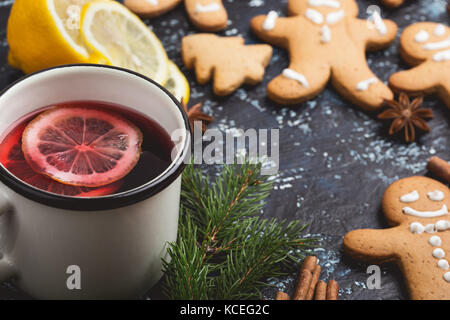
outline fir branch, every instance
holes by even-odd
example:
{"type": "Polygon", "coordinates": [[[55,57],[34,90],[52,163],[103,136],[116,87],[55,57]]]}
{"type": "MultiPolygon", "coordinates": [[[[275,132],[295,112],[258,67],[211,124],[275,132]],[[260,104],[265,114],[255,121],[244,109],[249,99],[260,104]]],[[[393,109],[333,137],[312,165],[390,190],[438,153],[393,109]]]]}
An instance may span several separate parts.
{"type": "Polygon", "coordinates": [[[176,244],[171,245],[168,249],[168,253],[170,257],[170,263],[163,261],[166,269],[165,278],[165,285],[172,292],[176,292],[176,297],[183,297],[183,299],[208,299],[209,295],[211,279],[208,279],[208,274],[210,271],[210,267],[203,264],[202,258],[203,254],[196,242],[197,234],[197,228],[190,219],[183,219],[180,223],[180,230],[179,239],[176,244]]]}
{"type": "Polygon", "coordinates": [[[268,285],[261,280],[282,275],[284,267],[292,267],[292,262],[298,263],[304,256],[305,251],[311,248],[315,239],[306,239],[298,238],[306,226],[297,221],[290,223],[273,219],[262,219],[260,213],[273,186],[266,176],[260,175],[260,165],[247,162],[242,165],[226,165],[213,182],[199,169],[189,164],[182,177],[182,205],[180,219],[178,240],[169,247],[170,260],[164,261],[165,273],[163,284],[164,292],[169,299],[249,299],[260,297],[260,289],[268,285]]]}

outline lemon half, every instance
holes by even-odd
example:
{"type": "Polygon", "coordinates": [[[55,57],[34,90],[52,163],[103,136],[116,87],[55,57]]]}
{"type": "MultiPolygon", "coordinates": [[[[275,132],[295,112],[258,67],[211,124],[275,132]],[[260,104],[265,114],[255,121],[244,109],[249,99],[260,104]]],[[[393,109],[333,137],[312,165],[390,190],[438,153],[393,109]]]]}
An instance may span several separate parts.
{"type": "Polygon", "coordinates": [[[114,1],[99,1],[89,3],[84,6],[81,16],[81,34],[84,41],[91,50],[106,58],[110,64],[133,70],[147,76],[160,84],[164,85],[168,77],[169,73],[168,60],[167,55],[161,43],[154,33],[135,15],[122,5],[114,1]]]}
{"type": "Polygon", "coordinates": [[[79,33],[81,8],[90,0],[16,0],[12,7],[7,28],[7,37],[10,49],[8,60],[13,67],[19,68],[28,73],[53,66],[72,63],[101,63],[106,62],[101,55],[91,53],[88,48],[84,45],[79,33]]]}

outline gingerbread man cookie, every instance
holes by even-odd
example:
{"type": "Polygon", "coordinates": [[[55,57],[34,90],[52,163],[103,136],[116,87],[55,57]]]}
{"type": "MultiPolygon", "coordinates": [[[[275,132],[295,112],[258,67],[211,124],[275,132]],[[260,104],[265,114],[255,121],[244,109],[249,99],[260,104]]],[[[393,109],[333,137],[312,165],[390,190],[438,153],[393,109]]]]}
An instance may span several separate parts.
{"type": "Polygon", "coordinates": [[[268,64],[272,55],[272,48],[268,45],[263,44],[259,45],[244,45],[244,39],[241,37],[220,37],[213,34],[195,34],[183,38],[182,42],[181,51],[184,63],[189,70],[195,68],[197,80],[200,84],[205,84],[214,76],[214,93],[220,96],[229,95],[243,84],[255,84],[262,81],[265,72],[265,68],[268,64]]]}
{"type": "MultiPolygon", "coordinates": [[[[227,27],[228,17],[227,12],[223,5],[222,0],[185,0],[185,7],[189,17],[194,26],[203,31],[219,31],[227,27]]],[[[149,18],[161,15],[169,11],[179,4],[183,0],[125,0],[124,4],[132,11],[142,17],[149,18]]]]}
{"type": "Polygon", "coordinates": [[[448,187],[438,181],[425,177],[416,176],[399,180],[392,184],[386,191],[383,197],[382,206],[385,216],[392,228],[386,229],[369,229],[352,231],[344,237],[344,250],[352,257],[378,263],[392,261],[397,263],[405,277],[408,290],[412,299],[416,300],[433,299],[450,299],[450,218],[448,209],[450,205],[450,191],[448,187]]]}
{"type": "Polygon", "coordinates": [[[379,50],[389,45],[395,38],[397,27],[394,22],[382,19],[376,11],[370,22],[356,18],[358,11],[357,3],[353,0],[290,0],[288,10],[291,17],[278,17],[277,13],[273,11],[266,16],[259,16],[252,19],[251,26],[257,36],[270,43],[287,49],[290,54],[290,66],[279,76],[270,82],[267,89],[268,97],[281,104],[296,104],[313,98],[323,90],[330,79],[335,88],[347,99],[367,110],[373,110],[381,107],[385,99],[392,100],[394,95],[389,88],[375,76],[368,66],[365,55],[365,50],[379,50]]]}
{"type": "Polygon", "coordinates": [[[396,73],[391,76],[389,80],[391,87],[397,91],[404,91],[411,94],[422,94],[436,93],[445,103],[450,109],[450,28],[442,24],[431,22],[423,22],[413,24],[405,29],[400,38],[400,52],[403,59],[414,68],[396,73]]]}

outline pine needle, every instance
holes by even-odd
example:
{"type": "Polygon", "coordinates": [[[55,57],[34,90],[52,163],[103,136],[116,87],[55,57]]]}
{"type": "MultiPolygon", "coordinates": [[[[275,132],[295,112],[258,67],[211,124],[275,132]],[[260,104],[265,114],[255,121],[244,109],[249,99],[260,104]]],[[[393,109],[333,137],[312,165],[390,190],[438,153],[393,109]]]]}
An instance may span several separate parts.
{"type": "Polygon", "coordinates": [[[299,237],[306,227],[297,221],[291,222],[262,218],[261,212],[273,186],[266,176],[260,174],[261,165],[247,162],[242,165],[226,165],[213,182],[200,169],[190,165],[186,168],[182,178],[182,204],[180,216],[178,241],[171,244],[168,251],[170,259],[164,261],[165,275],[163,282],[163,291],[168,299],[201,300],[214,299],[218,300],[255,299],[260,298],[260,290],[269,285],[263,282],[266,278],[284,276],[284,270],[301,261],[317,239],[303,239],[299,237]]]}

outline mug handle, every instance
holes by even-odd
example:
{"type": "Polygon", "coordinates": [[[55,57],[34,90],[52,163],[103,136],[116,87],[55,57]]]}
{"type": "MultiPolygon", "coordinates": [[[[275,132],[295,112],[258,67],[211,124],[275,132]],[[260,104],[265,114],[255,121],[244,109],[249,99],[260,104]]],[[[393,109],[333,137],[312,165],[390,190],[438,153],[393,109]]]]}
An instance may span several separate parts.
{"type": "MultiPolygon", "coordinates": [[[[16,274],[15,268],[13,266],[8,257],[0,253],[0,283],[1,283],[14,277],[16,274]]],[[[3,192],[0,192],[0,216],[7,212],[11,207],[11,205],[8,199],[4,194],[3,192]]]]}

